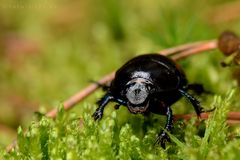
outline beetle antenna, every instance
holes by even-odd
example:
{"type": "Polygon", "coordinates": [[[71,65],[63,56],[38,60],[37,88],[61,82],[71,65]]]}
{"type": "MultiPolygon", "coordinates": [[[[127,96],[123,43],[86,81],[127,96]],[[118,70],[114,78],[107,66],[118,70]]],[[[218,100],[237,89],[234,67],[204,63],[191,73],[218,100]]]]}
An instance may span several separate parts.
{"type": "Polygon", "coordinates": [[[109,88],[109,86],[108,85],[99,83],[98,81],[91,80],[88,82],[96,84],[97,85],[99,85],[97,86],[103,89],[103,91],[107,91],[109,88]]]}

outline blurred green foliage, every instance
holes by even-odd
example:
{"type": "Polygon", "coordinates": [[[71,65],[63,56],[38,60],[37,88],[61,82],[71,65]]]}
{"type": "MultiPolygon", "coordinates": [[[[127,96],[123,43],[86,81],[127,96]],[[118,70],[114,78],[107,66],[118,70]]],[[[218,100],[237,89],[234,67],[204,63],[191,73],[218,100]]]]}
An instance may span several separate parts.
{"type": "MultiPolygon", "coordinates": [[[[196,159],[196,155],[213,156],[218,151],[230,157],[227,153],[233,153],[239,145],[239,141],[229,141],[225,147],[221,148],[219,143],[214,150],[215,143],[198,137],[194,141],[189,138],[185,138],[184,148],[171,146],[167,152],[160,149],[147,149],[146,144],[150,147],[156,132],[155,128],[159,129],[159,125],[154,123],[146,129],[145,120],[141,115],[133,116],[124,107],[117,111],[117,117],[108,118],[99,124],[91,124],[83,129],[74,126],[79,122],[75,118],[83,117],[87,123],[91,123],[90,116],[96,106],[94,104],[97,98],[101,97],[102,92],[98,91],[74,108],[69,114],[62,125],[44,117],[39,121],[31,122],[33,118],[33,112],[39,110],[44,113],[52,108],[89,84],[89,80],[96,80],[119,67],[130,58],[139,54],[155,52],[168,47],[173,47],[180,44],[216,38],[224,29],[231,29],[239,33],[240,17],[231,11],[237,8],[238,1],[215,0],[209,1],[174,0],[164,1],[150,0],[146,1],[142,0],[121,1],[111,0],[102,1],[98,0],[79,1],[53,0],[0,0],[0,103],[1,107],[0,118],[0,146],[3,148],[12,141],[16,135],[16,130],[20,124],[24,128],[29,128],[29,133],[25,135],[18,128],[19,150],[10,154],[14,157],[28,156],[38,156],[43,159],[47,159],[52,156],[55,158],[59,156],[72,157],[86,156],[94,156],[91,152],[98,147],[103,148],[103,152],[97,151],[96,155],[102,157],[106,156],[127,159],[131,156],[142,159],[154,159],[158,157],[166,158],[169,154],[186,155],[196,159]],[[199,141],[214,144],[202,149],[205,153],[199,153],[198,149],[202,147],[199,141]],[[102,124],[110,125],[103,130],[104,135],[99,134],[102,124]],[[96,128],[96,133],[91,133],[91,127],[96,128]],[[33,145],[34,151],[30,151],[28,145],[33,145]],[[108,142],[99,142],[100,137],[108,142]],[[89,136],[93,135],[92,140],[88,142],[89,136]],[[128,150],[129,146],[132,150],[134,156],[128,150]],[[88,136],[83,134],[83,132],[89,132],[88,136]],[[81,138],[87,140],[80,143],[81,138]],[[63,143],[70,143],[69,147],[63,143]],[[66,152],[69,148],[73,152],[66,152]],[[144,154],[148,150],[150,154],[144,154]],[[129,119],[125,118],[127,113],[129,119]],[[125,132],[131,133],[127,136],[125,132]],[[93,141],[97,143],[95,147],[93,141]],[[69,116],[74,113],[73,117],[69,116]]],[[[190,82],[202,83],[207,89],[219,95],[223,94],[236,86],[236,82],[232,78],[232,69],[222,69],[219,64],[223,57],[218,50],[190,57],[180,62],[190,82]]],[[[173,106],[174,113],[186,113],[193,112],[192,107],[182,100],[173,106]]],[[[213,96],[207,95],[199,98],[204,108],[210,108],[213,101],[213,96]]],[[[239,110],[238,94],[235,94],[230,110],[239,110]]],[[[197,127],[186,127],[185,135],[197,132],[197,127]]],[[[158,123],[164,125],[163,117],[152,115],[158,119],[158,123]]],[[[229,129],[220,132],[225,138],[230,133],[229,129]]],[[[111,115],[113,106],[106,109],[106,116],[111,115]]],[[[231,131],[239,130],[239,127],[231,127],[231,131]]],[[[212,130],[208,134],[214,134],[212,130]]]]}

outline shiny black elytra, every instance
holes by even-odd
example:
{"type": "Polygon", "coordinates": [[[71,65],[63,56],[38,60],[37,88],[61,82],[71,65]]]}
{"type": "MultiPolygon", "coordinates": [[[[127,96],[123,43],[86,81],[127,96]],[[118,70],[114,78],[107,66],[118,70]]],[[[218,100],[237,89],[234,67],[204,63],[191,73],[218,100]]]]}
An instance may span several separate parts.
{"type": "Polygon", "coordinates": [[[96,110],[93,115],[94,120],[98,120],[102,118],[104,109],[106,105],[110,102],[116,102],[118,107],[121,105],[126,106],[130,112],[135,114],[140,113],[144,114],[150,112],[157,114],[163,115],[167,115],[167,121],[165,126],[165,130],[158,135],[156,143],[161,144],[162,147],[165,148],[165,143],[170,140],[168,135],[167,135],[166,131],[171,131],[173,124],[173,115],[170,106],[177,101],[183,96],[189,100],[193,106],[198,116],[199,116],[202,111],[199,101],[187,92],[190,89],[194,90],[200,87],[197,85],[190,85],[188,84],[184,73],[175,62],[168,58],[164,56],[157,54],[147,54],[138,56],[132,59],[125,64],[116,72],[115,79],[112,81],[110,86],[106,88],[106,93],[98,102],[99,107],[96,110]]]}

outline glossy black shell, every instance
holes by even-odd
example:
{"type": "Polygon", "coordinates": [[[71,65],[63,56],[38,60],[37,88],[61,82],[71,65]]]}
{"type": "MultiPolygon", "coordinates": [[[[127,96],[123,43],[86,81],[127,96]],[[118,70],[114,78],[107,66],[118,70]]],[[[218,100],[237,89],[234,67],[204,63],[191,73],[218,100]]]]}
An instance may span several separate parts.
{"type": "Polygon", "coordinates": [[[164,56],[157,54],[149,54],[136,57],[132,59],[122,66],[116,73],[115,78],[111,83],[110,87],[106,86],[106,92],[104,96],[98,101],[98,107],[92,116],[93,116],[94,120],[99,120],[102,118],[105,106],[110,102],[116,102],[117,104],[115,108],[119,108],[119,106],[126,106],[131,113],[135,114],[140,113],[145,115],[149,112],[159,114],[166,115],[166,124],[163,130],[159,134],[156,141],[157,144],[161,144],[162,147],[165,148],[165,143],[171,140],[166,131],[170,132],[173,126],[173,114],[170,106],[183,96],[191,103],[194,108],[197,115],[200,116],[200,113],[204,111],[201,106],[199,101],[186,91],[190,90],[196,91],[203,86],[196,84],[188,84],[184,73],[181,69],[175,62],[168,58],[164,56]]]}
{"type": "Polygon", "coordinates": [[[180,89],[184,90],[187,86],[187,81],[184,73],[178,65],[172,60],[164,56],[157,54],[149,54],[145,55],[141,55],[134,58],[129,61],[120,68],[116,73],[115,78],[112,82],[110,88],[110,93],[115,97],[113,98],[119,99],[126,100],[124,90],[126,88],[126,84],[132,79],[132,73],[142,71],[150,74],[150,78],[153,83],[155,90],[150,96],[150,111],[158,114],[164,112],[164,106],[168,106],[172,104],[182,97],[178,90],[180,89]]]}

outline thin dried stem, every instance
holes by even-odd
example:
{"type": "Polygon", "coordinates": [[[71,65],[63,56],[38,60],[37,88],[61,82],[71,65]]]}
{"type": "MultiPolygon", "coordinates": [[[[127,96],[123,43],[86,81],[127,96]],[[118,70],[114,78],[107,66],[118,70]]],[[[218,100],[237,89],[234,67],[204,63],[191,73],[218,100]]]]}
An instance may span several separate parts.
{"type": "MultiPolygon", "coordinates": [[[[229,112],[227,115],[227,123],[232,125],[235,124],[240,124],[240,112],[229,112]]],[[[177,114],[175,115],[174,116],[174,121],[181,119],[187,120],[191,120],[190,119],[197,116],[196,114],[177,114]]],[[[210,113],[201,113],[200,116],[201,119],[208,119],[210,113]]]]}
{"type": "Polygon", "coordinates": [[[179,54],[175,55],[174,54],[172,58],[175,60],[180,60],[187,57],[191,55],[192,57],[192,55],[207,51],[209,51],[217,48],[218,47],[217,42],[216,40],[211,40],[213,41],[209,41],[205,43],[203,43],[198,46],[191,48],[189,48],[189,49],[182,52],[179,54]]]}
{"type": "MultiPolygon", "coordinates": [[[[186,51],[193,48],[198,47],[205,44],[207,44],[211,41],[199,41],[201,42],[197,42],[186,44],[181,45],[171,48],[165,49],[161,51],[155,53],[158,53],[165,56],[170,56],[180,53],[178,54],[182,54],[182,52],[186,51]]],[[[214,41],[216,40],[211,40],[214,41]]]]}

